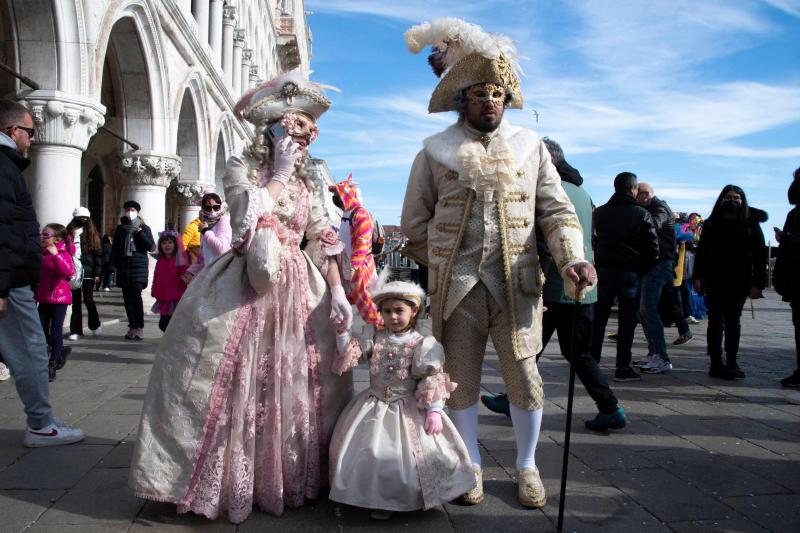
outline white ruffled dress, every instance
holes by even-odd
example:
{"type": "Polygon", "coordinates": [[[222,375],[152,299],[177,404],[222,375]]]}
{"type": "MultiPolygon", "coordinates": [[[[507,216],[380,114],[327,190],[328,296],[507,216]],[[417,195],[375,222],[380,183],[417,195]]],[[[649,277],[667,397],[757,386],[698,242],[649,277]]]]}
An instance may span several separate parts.
{"type": "Polygon", "coordinates": [[[375,328],[367,326],[361,342],[351,340],[346,350],[334,359],[333,374],[341,374],[356,365],[360,359],[369,359],[370,387],[356,396],[344,410],[335,427],[330,448],[330,500],[364,508],[394,511],[411,511],[431,508],[454,499],[473,488],[475,480],[466,448],[454,425],[442,410],[444,403],[456,386],[443,371],[444,355],[442,346],[431,336],[424,336],[413,330],[399,337],[384,330],[371,335],[375,328]],[[425,415],[430,409],[442,413],[443,431],[437,435],[430,435],[424,431],[425,415]]]}

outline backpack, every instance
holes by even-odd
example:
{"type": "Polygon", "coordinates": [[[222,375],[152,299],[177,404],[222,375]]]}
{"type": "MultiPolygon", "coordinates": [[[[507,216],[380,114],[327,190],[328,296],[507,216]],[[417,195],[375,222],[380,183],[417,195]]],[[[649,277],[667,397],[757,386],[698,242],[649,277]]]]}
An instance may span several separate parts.
{"type": "MultiPolygon", "coordinates": [[[[384,228],[371,213],[368,212],[371,218],[373,226],[372,231],[372,241],[371,254],[374,256],[379,256],[385,253],[386,232],[384,228]]],[[[345,218],[352,226],[352,213],[350,218],[345,218]]],[[[363,206],[358,206],[353,212],[353,213],[359,209],[364,209],[363,206]]]]}
{"type": "Polygon", "coordinates": [[[74,255],[71,255],[72,259],[74,268],[74,273],[69,279],[69,285],[72,290],[78,290],[82,288],[84,271],[83,270],[83,265],[80,259],[74,255]]]}

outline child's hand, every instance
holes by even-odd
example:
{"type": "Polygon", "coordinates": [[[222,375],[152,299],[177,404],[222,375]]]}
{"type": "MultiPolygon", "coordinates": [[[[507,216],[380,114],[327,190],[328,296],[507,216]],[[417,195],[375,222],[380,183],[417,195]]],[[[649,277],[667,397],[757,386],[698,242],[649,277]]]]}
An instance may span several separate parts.
{"type": "Polygon", "coordinates": [[[194,276],[190,273],[186,272],[181,276],[181,280],[187,285],[192,281],[193,277],[194,276]]]}
{"type": "Polygon", "coordinates": [[[427,413],[425,420],[424,427],[427,434],[435,435],[442,433],[443,425],[441,415],[438,411],[433,411],[427,413]]]}

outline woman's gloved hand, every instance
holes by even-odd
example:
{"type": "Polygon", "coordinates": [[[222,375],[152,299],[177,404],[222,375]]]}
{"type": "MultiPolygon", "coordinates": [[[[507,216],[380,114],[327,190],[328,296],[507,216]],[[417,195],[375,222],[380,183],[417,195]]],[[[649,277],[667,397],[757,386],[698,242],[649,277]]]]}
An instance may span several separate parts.
{"type": "Polygon", "coordinates": [[[347,299],[343,288],[340,284],[335,286],[331,287],[331,303],[332,309],[336,316],[333,322],[338,326],[343,326],[345,330],[349,330],[352,324],[353,318],[352,308],[351,305],[347,299]]]}
{"type": "Polygon", "coordinates": [[[294,166],[296,161],[301,155],[298,144],[295,143],[291,137],[287,136],[280,139],[274,146],[273,174],[271,179],[279,182],[285,185],[289,180],[294,171],[294,166]]]}

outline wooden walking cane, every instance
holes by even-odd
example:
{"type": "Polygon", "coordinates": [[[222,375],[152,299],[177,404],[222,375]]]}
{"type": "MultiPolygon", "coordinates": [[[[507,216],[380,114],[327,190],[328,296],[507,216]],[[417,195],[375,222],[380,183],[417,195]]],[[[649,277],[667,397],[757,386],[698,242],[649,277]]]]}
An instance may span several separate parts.
{"type": "Polygon", "coordinates": [[[750,303],[751,316],[753,320],[755,319],[754,306],[753,299],[749,297],[750,303]]]}
{"type": "Polygon", "coordinates": [[[570,338],[569,359],[568,357],[570,371],[569,376],[568,397],[563,458],[559,504],[557,527],[557,531],[562,532],[564,513],[569,452],[574,393],[575,375],[574,359],[575,355],[575,341],[576,329],[580,298],[580,292],[576,292],[575,299],[573,306],[572,323],[572,329],[570,338]]]}

